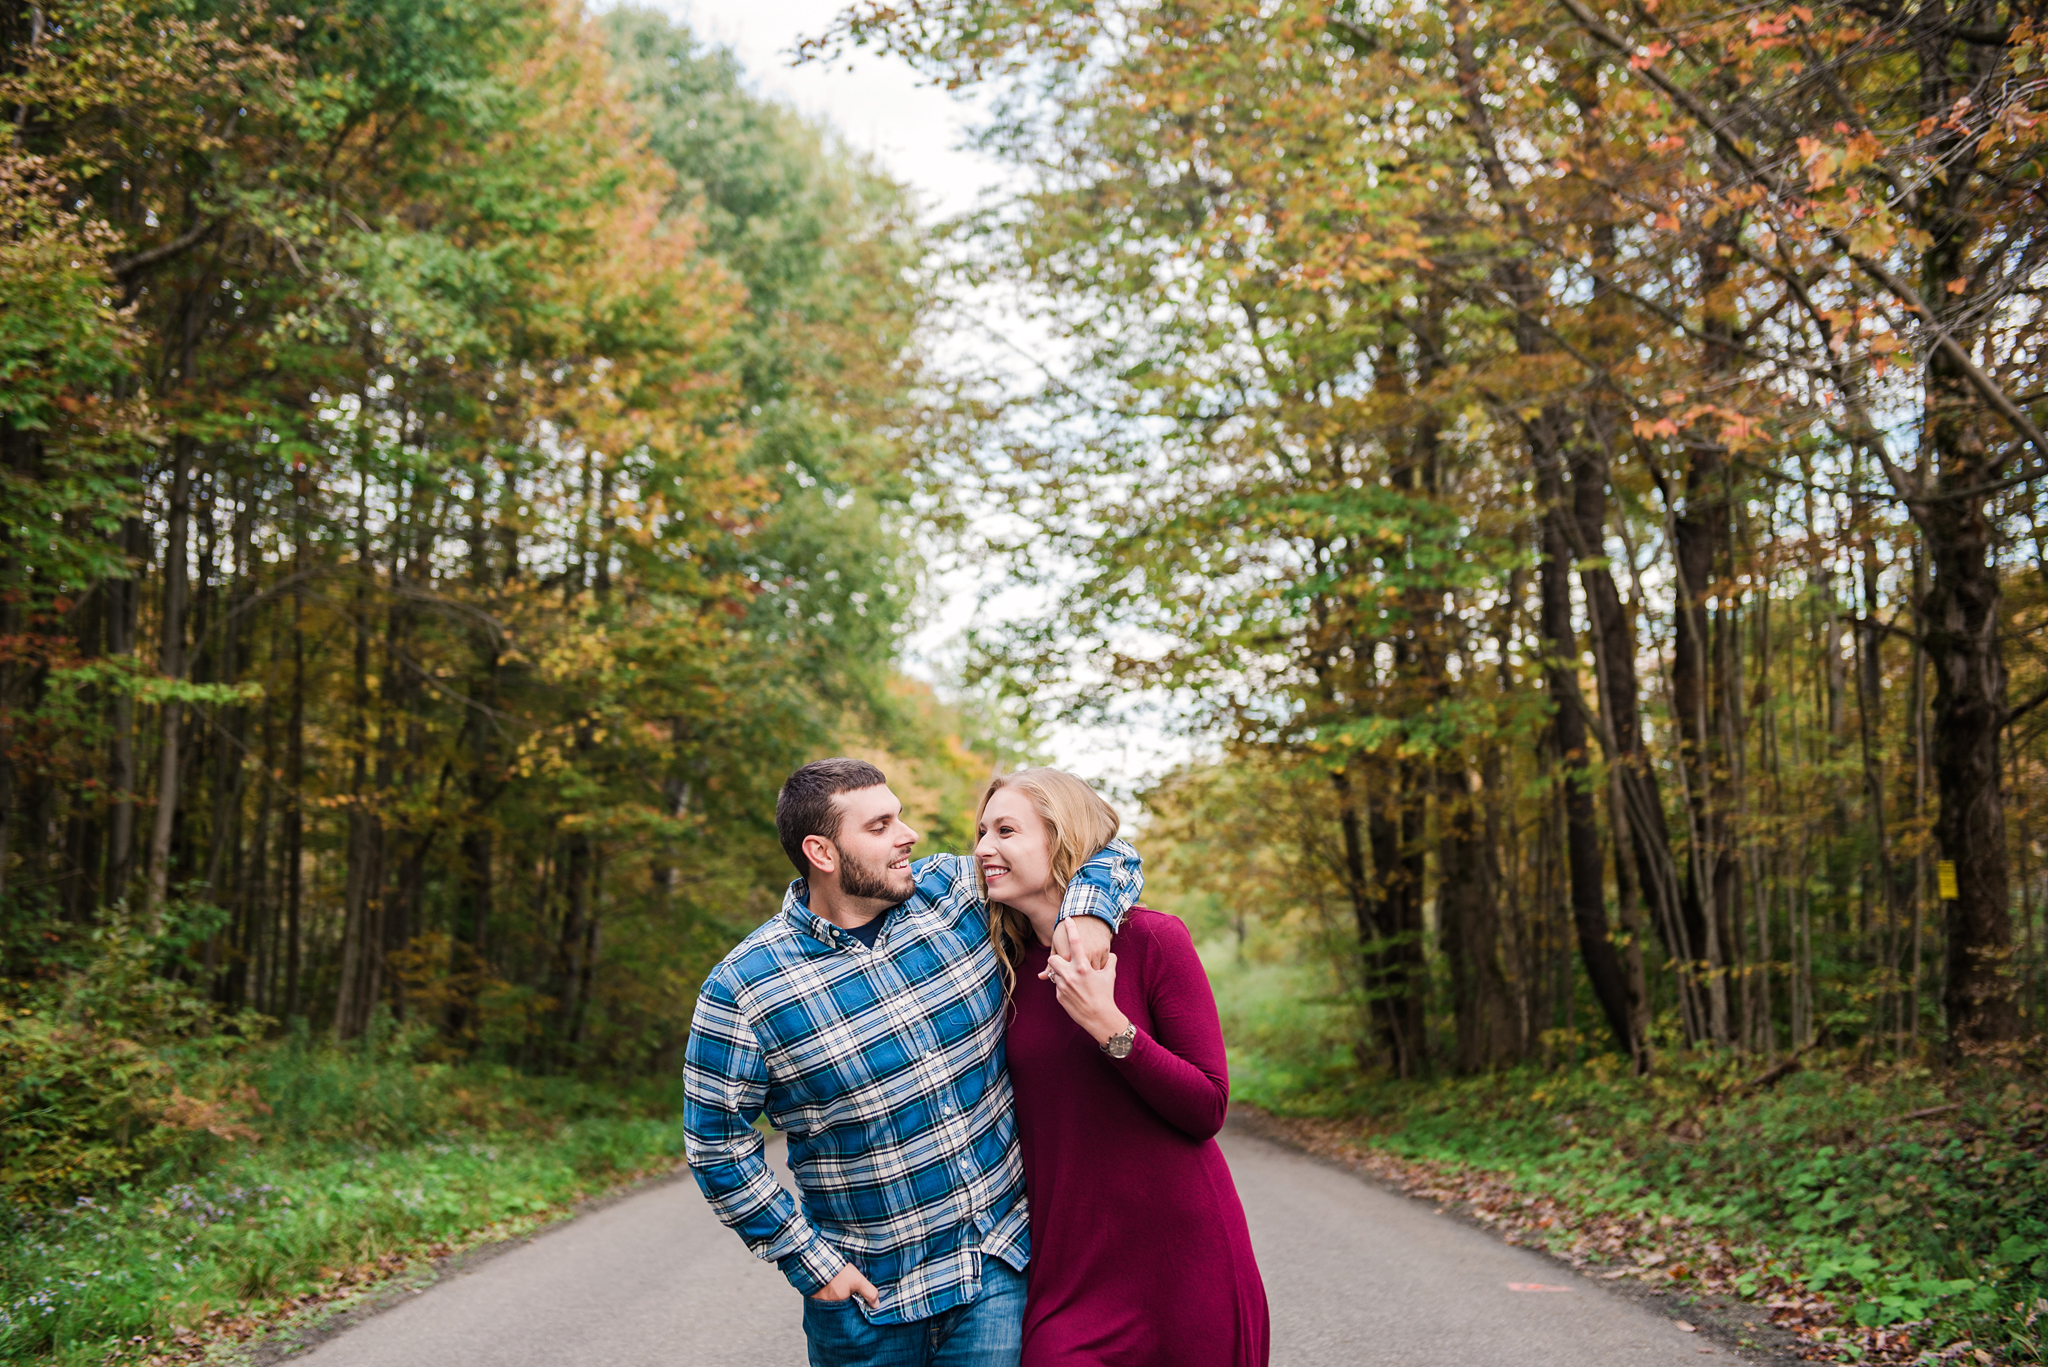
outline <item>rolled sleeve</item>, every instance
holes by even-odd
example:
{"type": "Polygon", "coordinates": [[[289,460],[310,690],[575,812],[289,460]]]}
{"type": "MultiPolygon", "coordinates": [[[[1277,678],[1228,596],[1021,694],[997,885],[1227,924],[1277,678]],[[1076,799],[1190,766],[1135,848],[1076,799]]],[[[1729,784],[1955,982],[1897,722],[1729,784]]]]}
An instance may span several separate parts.
{"type": "Polygon", "coordinates": [[[1107,922],[1113,930],[1119,928],[1131,908],[1137,904],[1144,885],[1141,857],[1128,842],[1118,839],[1112,841],[1079,868],[1065,891],[1059,913],[1060,920],[1077,915],[1094,916],[1107,922]]]}

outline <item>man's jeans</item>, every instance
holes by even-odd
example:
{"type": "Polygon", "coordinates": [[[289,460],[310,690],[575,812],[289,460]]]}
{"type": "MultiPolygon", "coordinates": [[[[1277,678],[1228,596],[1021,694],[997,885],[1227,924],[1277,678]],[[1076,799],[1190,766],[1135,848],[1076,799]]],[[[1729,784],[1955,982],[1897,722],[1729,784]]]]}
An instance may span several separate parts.
{"type": "Polygon", "coordinates": [[[983,1257],[979,1297],[929,1318],[905,1323],[872,1324],[852,1299],[827,1303],[805,1297],[803,1322],[808,1344],[810,1367],[1016,1367],[1021,1353],[1021,1333],[1026,1295],[1026,1278],[995,1257],[983,1257]]]}

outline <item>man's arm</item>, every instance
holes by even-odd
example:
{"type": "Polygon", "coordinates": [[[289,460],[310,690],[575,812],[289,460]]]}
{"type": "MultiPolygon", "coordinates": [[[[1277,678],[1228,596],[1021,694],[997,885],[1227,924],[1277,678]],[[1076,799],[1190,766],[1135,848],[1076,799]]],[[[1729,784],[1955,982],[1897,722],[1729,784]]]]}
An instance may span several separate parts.
{"type": "MultiPolygon", "coordinates": [[[[1113,840],[1079,868],[1065,891],[1053,939],[1054,950],[1069,959],[1083,954],[1098,968],[1105,963],[1113,935],[1140,895],[1143,886],[1142,859],[1128,841],[1113,840]]],[[[920,891],[950,919],[987,917],[976,863],[970,856],[942,854],[921,858],[911,866],[920,891]]]]}
{"type": "Polygon", "coordinates": [[[1112,931],[1117,929],[1141,895],[1144,882],[1141,858],[1135,848],[1122,839],[1114,839],[1077,870],[1064,893],[1058,919],[1062,922],[1076,916],[1091,916],[1106,922],[1112,931]]]}
{"type": "Polygon", "coordinates": [[[768,1081],[766,1063],[756,1035],[721,976],[715,972],[700,994],[687,1045],[684,1068],[686,1152],[695,1179],[721,1222],[736,1231],[758,1257],[776,1262],[789,1281],[807,1296],[830,1284],[848,1263],[802,1214],[793,1197],[774,1178],[764,1159],[765,1139],[753,1125],[762,1113],[768,1081]]]}
{"type": "MultiPolygon", "coordinates": [[[[1096,918],[1111,932],[1118,928],[1143,891],[1142,859],[1127,841],[1114,839],[1079,868],[1064,894],[1059,919],[1081,916],[1096,918]]],[[[914,861],[911,870],[921,892],[944,913],[954,917],[981,907],[984,892],[973,856],[941,853],[914,861]]]]}

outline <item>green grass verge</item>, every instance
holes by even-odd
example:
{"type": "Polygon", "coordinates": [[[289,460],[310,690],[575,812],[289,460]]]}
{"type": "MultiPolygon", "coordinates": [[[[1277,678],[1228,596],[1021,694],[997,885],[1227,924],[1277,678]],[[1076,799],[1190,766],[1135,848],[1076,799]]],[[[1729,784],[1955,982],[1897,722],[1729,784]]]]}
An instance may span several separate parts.
{"type": "Polygon", "coordinates": [[[1344,1043],[1347,1015],[1311,973],[1286,966],[1235,964],[1216,956],[1211,968],[1232,1049],[1233,1097],[1279,1114],[1353,1118],[1369,1143],[1400,1158],[1438,1161],[1503,1174],[1521,1191],[1553,1198],[1583,1215],[1682,1221],[1753,1260],[1746,1292],[1768,1282],[1767,1264],[1805,1290],[1826,1294],[1856,1326],[1911,1326],[1915,1347],[1932,1352],[1964,1343],[2006,1362],[2041,1362],[2048,1317],[2048,1089],[2035,1060],[1983,1061],[1962,1069],[1810,1053],[1803,1068],[1764,1088],[1748,1086],[1765,1069],[1756,1060],[1666,1053],[1651,1079],[1631,1079],[1618,1055],[1599,1055],[1576,1067],[1408,1082],[1362,1081],[1344,1043]]]}
{"type": "Polygon", "coordinates": [[[529,1078],[501,1069],[413,1063],[368,1051],[319,1051],[285,1043],[257,1049],[240,1063],[256,1094],[232,1121],[196,1108],[191,1120],[246,1137],[222,1138],[199,1131],[170,1158],[98,1198],[80,1198],[66,1208],[17,1206],[0,1232],[0,1360],[76,1365],[137,1359],[185,1345],[235,1319],[260,1321],[428,1253],[532,1225],[635,1174],[675,1166],[683,1152],[680,1090],[529,1078]]]}

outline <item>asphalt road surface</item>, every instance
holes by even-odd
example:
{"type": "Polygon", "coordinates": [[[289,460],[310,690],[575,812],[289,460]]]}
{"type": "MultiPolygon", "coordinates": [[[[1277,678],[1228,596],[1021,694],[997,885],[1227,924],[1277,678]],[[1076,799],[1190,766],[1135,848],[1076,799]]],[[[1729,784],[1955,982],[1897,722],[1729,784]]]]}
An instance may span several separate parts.
{"type": "MultiPolygon", "coordinates": [[[[1668,1318],[1536,1255],[1264,1139],[1229,1129],[1221,1140],[1245,1203],[1271,1306],[1274,1367],[1672,1367],[1700,1363],[1707,1346],[1678,1330],[1668,1318]]],[[[584,1216],[426,1289],[293,1360],[325,1367],[798,1367],[805,1359],[797,1296],[772,1266],[757,1261],[714,1218],[692,1182],[685,1179],[652,1188],[584,1216]]]]}

